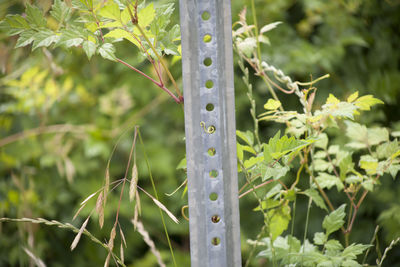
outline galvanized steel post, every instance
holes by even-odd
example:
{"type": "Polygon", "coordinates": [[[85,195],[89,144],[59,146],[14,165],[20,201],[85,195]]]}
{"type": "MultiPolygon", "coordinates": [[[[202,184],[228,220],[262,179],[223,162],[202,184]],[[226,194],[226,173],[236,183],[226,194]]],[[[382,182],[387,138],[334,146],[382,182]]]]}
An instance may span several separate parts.
{"type": "Polygon", "coordinates": [[[235,115],[233,63],[232,48],[232,32],[230,0],[180,0],[180,10],[182,41],[182,59],[184,98],[185,116],[186,148],[188,183],[191,263],[192,267],[241,267],[240,235],[236,151],[235,115]]]}

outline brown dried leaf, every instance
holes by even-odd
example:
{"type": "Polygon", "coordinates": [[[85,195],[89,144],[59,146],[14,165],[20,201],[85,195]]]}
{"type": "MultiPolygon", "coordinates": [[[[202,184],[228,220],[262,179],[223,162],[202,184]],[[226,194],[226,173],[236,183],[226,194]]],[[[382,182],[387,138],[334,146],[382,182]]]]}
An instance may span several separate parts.
{"type": "Polygon", "coordinates": [[[179,222],[177,218],[164,206],[161,202],[154,198],[152,198],[153,202],[160,208],[164,211],[165,211],[168,216],[176,223],[178,224],[179,222]]]}
{"type": "Polygon", "coordinates": [[[104,224],[104,204],[103,206],[104,198],[104,191],[100,192],[100,193],[96,202],[96,212],[98,213],[99,217],[99,222],[100,228],[102,228],[104,224]]]}
{"type": "Polygon", "coordinates": [[[138,176],[138,172],[136,164],[134,164],[132,168],[132,177],[129,190],[129,198],[131,202],[133,201],[135,197],[135,193],[137,190],[138,176]]]}
{"type": "Polygon", "coordinates": [[[121,228],[120,227],[120,231],[121,239],[123,242],[125,246],[126,248],[127,246],[127,245],[125,237],[123,232],[121,228]]]}
{"type": "Polygon", "coordinates": [[[140,196],[138,191],[136,191],[136,207],[137,205],[139,215],[141,215],[141,205],[140,196]]]}
{"type": "Polygon", "coordinates": [[[85,203],[91,199],[91,198],[97,194],[97,192],[95,192],[93,193],[87,197],[84,201],[82,201],[80,205],[82,205],[87,204],[85,203]]]}
{"type": "Polygon", "coordinates": [[[115,224],[110,233],[110,239],[108,243],[109,250],[112,251],[114,246],[114,241],[116,234],[116,227],[115,224]]]}
{"type": "Polygon", "coordinates": [[[81,206],[75,214],[72,220],[76,220],[75,219],[81,211],[86,205],[86,202],[85,204],[81,206]]]}
{"type": "Polygon", "coordinates": [[[111,252],[109,252],[105,262],[104,267],[108,267],[109,265],[110,260],[111,256],[111,252]]]}
{"type": "Polygon", "coordinates": [[[81,236],[87,225],[90,217],[88,217],[84,222],[81,227],[78,233],[74,239],[71,245],[71,251],[74,250],[78,243],[81,237],[81,236]]]}
{"type": "MultiPolygon", "coordinates": [[[[120,250],[120,258],[122,262],[123,264],[124,262],[124,250],[122,242],[121,241],[120,250]]],[[[125,245],[126,247],[126,244],[125,245]]]]}

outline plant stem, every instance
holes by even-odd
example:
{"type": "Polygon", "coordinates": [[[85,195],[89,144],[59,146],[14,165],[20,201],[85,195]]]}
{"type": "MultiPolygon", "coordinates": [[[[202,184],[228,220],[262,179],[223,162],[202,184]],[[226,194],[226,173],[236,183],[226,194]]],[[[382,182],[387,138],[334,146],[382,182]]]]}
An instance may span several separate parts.
{"type": "MultiPolygon", "coordinates": [[[[144,147],[144,143],[142,139],[140,131],[138,129],[138,134],[140,142],[141,143],[144,157],[148,169],[149,175],[153,190],[154,194],[154,196],[158,201],[159,199],[158,194],[152,174],[150,164],[148,159],[147,154],[144,147]]],[[[169,236],[164,217],[161,208],[159,208],[159,210],[163,226],[166,237],[170,251],[173,263],[175,267],[177,267],[177,265],[174,254],[171,242],[169,236]]]]}
{"type": "Polygon", "coordinates": [[[136,68],[132,66],[126,62],[118,58],[117,57],[117,61],[120,63],[121,63],[131,69],[140,74],[151,81],[160,88],[167,93],[173,98],[176,103],[182,103],[182,101],[177,97],[167,88],[166,88],[164,84],[160,82],[158,82],[152,78],[136,68]]]}
{"type": "Polygon", "coordinates": [[[170,72],[168,68],[165,64],[161,57],[156,50],[153,45],[150,41],[145,33],[138,23],[135,26],[138,28],[144,38],[151,48],[161,64],[166,72],[172,83],[175,89],[177,94],[180,99],[183,98],[183,97],[177,85],[175,80],[170,72]]]}

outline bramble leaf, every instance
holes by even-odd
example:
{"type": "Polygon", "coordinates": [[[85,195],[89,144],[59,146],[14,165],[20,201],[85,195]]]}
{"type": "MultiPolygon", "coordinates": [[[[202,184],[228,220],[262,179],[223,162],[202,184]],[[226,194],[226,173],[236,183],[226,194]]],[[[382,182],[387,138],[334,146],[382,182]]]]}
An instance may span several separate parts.
{"type": "Polygon", "coordinates": [[[370,110],[370,106],[371,107],[377,104],[384,104],[384,102],[379,99],[375,98],[371,95],[366,95],[356,99],[358,100],[353,103],[361,110],[370,110]]]}
{"type": "Polygon", "coordinates": [[[314,203],[319,207],[327,211],[329,210],[327,208],[324,201],[317,191],[314,189],[311,188],[304,191],[304,194],[311,198],[314,203]]]}
{"type": "Polygon", "coordinates": [[[274,240],[279,236],[286,230],[291,219],[290,208],[289,206],[285,205],[273,210],[268,211],[268,215],[270,219],[269,224],[269,229],[272,236],[272,240],[274,240]]]}
{"type": "Polygon", "coordinates": [[[345,214],[345,210],[346,204],[343,204],[337,209],[332,212],[324,218],[322,226],[326,231],[326,235],[328,236],[342,227],[344,223],[345,214]]]}
{"type": "Polygon", "coordinates": [[[90,60],[93,55],[95,54],[97,46],[96,45],[96,44],[91,41],[87,40],[85,42],[84,40],[82,47],[88,58],[90,60]]]}
{"type": "Polygon", "coordinates": [[[338,191],[341,191],[344,187],[344,186],[342,182],[339,178],[334,175],[331,175],[324,172],[320,172],[316,178],[316,180],[320,187],[323,188],[331,189],[334,186],[336,186],[338,191]]]}
{"type": "Polygon", "coordinates": [[[59,0],[55,0],[53,6],[52,4],[52,9],[50,12],[50,13],[57,21],[61,23],[65,21],[68,21],[72,13],[71,12],[71,8],[63,1],[59,0]]]}
{"type": "Polygon", "coordinates": [[[34,36],[34,40],[32,48],[32,50],[34,50],[39,47],[47,47],[54,43],[58,42],[58,41],[60,38],[60,36],[55,34],[53,31],[49,30],[38,31],[34,36]]]}
{"type": "Polygon", "coordinates": [[[38,7],[31,5],[28,3],[26,7],[26,18],[29,23],[34,25],[38,27],[46,27],[46,21],[45,17],[43,13],[38,7]]]}
{"type": "Polygon", "coordinates": [[[265,104],[264,105],[264,109],[269,110],[274,110],[278,109],[281,105],[281,102],[274,99],[268,99],[267,103],[265,104]]]}
{"type": "Polygon", "coordinates": [[[110,43],[104,43],[99,49],[99,51],[100,55],[104,58],[112,61],[116,61],[116,57],[114,53],[115,53],[115,47],[110,43]]]}

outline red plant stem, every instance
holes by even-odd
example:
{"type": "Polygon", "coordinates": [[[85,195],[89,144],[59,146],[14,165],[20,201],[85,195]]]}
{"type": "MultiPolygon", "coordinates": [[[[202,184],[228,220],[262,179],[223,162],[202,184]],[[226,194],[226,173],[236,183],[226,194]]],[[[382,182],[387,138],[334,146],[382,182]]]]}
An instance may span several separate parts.
{"type": "Polygon", "coordinates": [[[117,62],[121,63],[131,69],[143,76],[151,81],[160,88],[168,94],[173,98],[175,102],[179,104],[182,103],[182,100],[175,96],[169,89],[165,87],[162,83],[158,82],[149,76],[131,65],[124,61],[118,58],[117,57],[117,62]]]}

